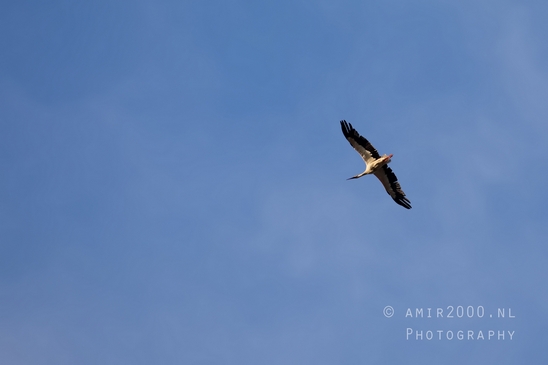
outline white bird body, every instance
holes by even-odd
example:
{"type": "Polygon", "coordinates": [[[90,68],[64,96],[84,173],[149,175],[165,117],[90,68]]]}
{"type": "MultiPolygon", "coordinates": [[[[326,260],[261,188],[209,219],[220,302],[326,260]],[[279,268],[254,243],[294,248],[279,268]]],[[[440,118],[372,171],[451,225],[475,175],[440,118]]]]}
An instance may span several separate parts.
{"type": "Polygon", "coordinates": [[[366,165],[365,171],[348,179],[356,179],[369,174],[374,174],[381,182],[388,193],[396,203],[408,209],[411,209],[410,201],[406,197],[398,181],[396,176],[388,165],[391,161],[393,154],[380,156],[376,149],[372,146],[370,142],[359,134],[350,124],[343,120],[340,123],[344,135],[354,149],[360,154],[366,165]]]}

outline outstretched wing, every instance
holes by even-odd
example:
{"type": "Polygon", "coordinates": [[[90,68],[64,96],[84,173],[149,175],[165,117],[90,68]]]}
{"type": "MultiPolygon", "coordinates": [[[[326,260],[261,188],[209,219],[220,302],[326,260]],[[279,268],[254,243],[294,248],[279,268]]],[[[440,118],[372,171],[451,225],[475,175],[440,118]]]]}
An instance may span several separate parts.
{"type": "Polygon", "coordinates": [[[374,172],[374,174],[381,182],[385,188],[387,192],[393,199],[396,203],[408,209],[411,209],[411,205],[409,200],[405,196],[405,194],[401,188],[396,176],[393,172],[391,168],[386,165],[385,164],[382,168],[374,172]]]}
{"type": "Polygon", "coordinates": [[[363,137],[354,129],[350,123],[347,123],[344,119],[339,123],[341,123],[341,128],[344,135],[354,149],[359,153],[366,164],[367,164],[380,157],[378,152],[367,139],[363,137]]]}

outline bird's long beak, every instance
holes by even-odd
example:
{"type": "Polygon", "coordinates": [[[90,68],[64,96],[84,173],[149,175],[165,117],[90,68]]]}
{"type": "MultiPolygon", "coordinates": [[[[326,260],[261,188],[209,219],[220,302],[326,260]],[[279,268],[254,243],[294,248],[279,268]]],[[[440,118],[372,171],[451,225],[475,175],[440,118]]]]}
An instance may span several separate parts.
{"type": "Polygon", "coordinates": [[[358,178],[357,174],[356,176],[351,177],[346,180],[349,180],[358,178]]]}

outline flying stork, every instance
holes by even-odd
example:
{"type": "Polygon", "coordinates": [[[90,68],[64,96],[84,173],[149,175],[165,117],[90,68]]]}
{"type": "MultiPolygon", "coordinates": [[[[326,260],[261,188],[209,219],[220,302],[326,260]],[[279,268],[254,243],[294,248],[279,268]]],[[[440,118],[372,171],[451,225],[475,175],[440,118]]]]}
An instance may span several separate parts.
{"type": "Polygon", "coordinates": [[[351,125],[342,119],[341,124],[342,132],[353,148],[360,154],[366,165],[365,171],[348,179],[356,179],[369,174],[374,174],[380,180],[387,192],[396,203],[408,209],[411,208],[410,202],[406,197],[398,181],[396,176],[388,165],[391,161],[393,154],[380,156],[378,152],[367,139],[361,136],[351,125]]]}

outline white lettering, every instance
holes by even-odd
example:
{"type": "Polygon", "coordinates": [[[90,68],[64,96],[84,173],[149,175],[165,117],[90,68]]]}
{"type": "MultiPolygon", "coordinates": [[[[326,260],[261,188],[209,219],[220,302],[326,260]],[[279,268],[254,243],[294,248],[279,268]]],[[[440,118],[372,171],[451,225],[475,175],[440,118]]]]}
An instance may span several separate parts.
{"type": "Polygon", "coordinates": [[[467,317],[472,318],[474,315],[474,307],[470,306],[468,306],[466,310],[467,316],[467,317]]]}
{"type": "MultiPolygon", "coordinates": [[[[434,332],[437,332],[439,341],[445,339],[450,341],[456,338],[461,341],[464,340],[485,340],[484,331],[480,330],[476,332],[473,330],[460,330],[456,331],[450,330],[415,330],[412,328],[406,328],[406,340],[409,340],[414,334],[415,340],[426,340],[430,341],[434,339],[434,332]]],[[[498,341],[507,339],[506,334],[511,341],[516,331],[500,330],[486,330],[488,340],[498,340],[498,341]]]]}

